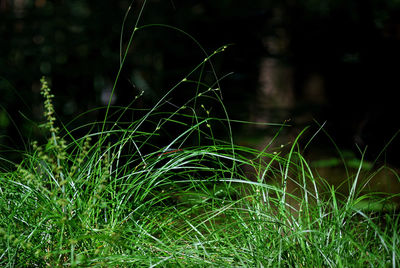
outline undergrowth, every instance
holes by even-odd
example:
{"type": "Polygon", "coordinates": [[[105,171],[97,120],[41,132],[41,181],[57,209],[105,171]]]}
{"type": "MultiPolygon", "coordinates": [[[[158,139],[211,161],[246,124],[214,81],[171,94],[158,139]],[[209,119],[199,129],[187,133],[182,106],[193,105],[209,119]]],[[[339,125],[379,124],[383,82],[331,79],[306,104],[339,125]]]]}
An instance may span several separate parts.
{"type": "MultiPolygon", "coordinates": [[[[301,133],[286,152],[270,153],[268,147],[261,151],[237,145],[233,141],[229,118],[222,103],[218,77],[210,84],[203,81],[206,65],[212,69],[211,58],[224,50],[226,46],[210,54],[151,108],[140,112],[140,116],[129,122],[122,122],[123,114],[136,112],[132,105],[118,110],[111,121],[107,116],[114,111],[110,104],[105,109],[105,121],[89,124],[87,135],[76,137],[74,131],[58,127],[52,100],[53,96],[45,78],[41,79],[46,122],[41,126],[47,133],[47,144],[34,142],[21,163],[16,164],[15,170],[0,173],[0,263],[1,267],[114,266],[280,266],[309,267],[364,266],[395,267],[399,265],[399,217],[395,210],[370,212],[357,205],[367,200],[386,201],[371,193],[365,194],[359,192],[363,162],[361,158],[358,171],[349,183],[348,195],[344,197],[315,172],[301,153],[299,142],[301,133]],[[167,96],[180,86],[194,90],[194,97],[172,112],[163,112],[162,107],[169,104],[167,96]],[[224,112],[225,118],[213,117],[204,99],[210,100],[224,112]],[[215,138],[213,128],[221,124],[227,128],[227,140],[215,138]]],[[[151,26],[135,27],[129,45],[136,31],[151,26]]],[[[126,56],[126,52],[121,62],[120,71],[126,56]]]]}

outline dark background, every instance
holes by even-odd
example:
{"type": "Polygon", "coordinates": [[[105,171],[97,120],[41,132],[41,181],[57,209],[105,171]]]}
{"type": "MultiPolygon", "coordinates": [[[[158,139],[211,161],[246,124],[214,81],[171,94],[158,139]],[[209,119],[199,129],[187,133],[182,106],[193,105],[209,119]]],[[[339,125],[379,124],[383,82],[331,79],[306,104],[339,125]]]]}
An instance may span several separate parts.
{"type": "MultiPolygon", "coordinates": [[[[297,131],[310,124],[317,129],[314,119],[321,123],[326,121],[325,128],[340,148],[355,150],[368,146],[367,158],[374,159],[399,129],[397,92],[398,88],[400,49],[400,0],[288,0],[284,1],[270,0],[259,1],[213,0],[149,0],[138,25],[160,23],[171,25],[187,32],[199,41],[208,53],[226,44],[232,44],[225,52],[212,59],[219,77],[234,72],[221,82],[223,96],[231,117],[236,119],[280,123],[289,118],[297,131]],[[260,89],[267,75],[274,77],[275,85],[273,95],[265,95],[260,89]],[[266,59],[275,64],[265,73],[261,67],[266,59]],[[280,83],[285,90],[279,90],[280,83]]],[[[122,21],[131,2],[124,0],[107,1],[71,0],[18,0],[12,1],[0,0],[0,139],[2,157],[15,158],[8,148],[23,149],[26,141],[41,134],[34,122],[43,122],[39,80],[44,75],[49,78],[55,98],[57,115],[65,124],[75,119],[68,127],[75,128],[84,123],[101,119],[101,110],[76,118],[79,114],[106,104],[107,94],[116,76],[120,59],[119,50],[122,21]]],[[[152,27],[137,33],[117,86],[115,105],[127,105],[145,87],[145,93],[141,106],[150,106],[205,57],[203,53],[190,39],[175,31],[159,27],[152,27]]],[[[123,42],[125,48],[143,1],[135,1],[125,24],[123,42]]],[[[398,160],[399,140],[395,139],[380,160],[396,165],[398,160]]],[[[235,131],[249,135],[271,135],[271,127],[243,128],[235,125],[235,131]]],[[[178,105],[186,95],[177,94],[171,101],[178,105]]],[[[324,147],[326,140],[321,138],[315,144],[324,147]]]]}

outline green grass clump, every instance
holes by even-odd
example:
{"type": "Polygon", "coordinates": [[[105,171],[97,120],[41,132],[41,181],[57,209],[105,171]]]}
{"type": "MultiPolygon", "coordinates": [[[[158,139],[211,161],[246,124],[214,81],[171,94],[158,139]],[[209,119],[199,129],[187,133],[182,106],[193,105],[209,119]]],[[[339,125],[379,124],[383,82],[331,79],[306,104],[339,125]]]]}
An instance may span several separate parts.
{"type": "Polygon", "coordinates": [[[360,161],[358,171],[349,185],[348,194],[343,196],[316,174],[299,150],[298,137],[287,152],[269,153],[268,147],[262,151],[236,145],[232,137],[229,118],[221,101],[218,79],[210,83],[203,82],[204,70],[212,57],[225,49],[224,47],[209,55],[149,110],[137,110],[132,106],[121,108],[106,106],[104,121],[86,125],[88,134],[77,138],[74,131],[57,127],[51,92],[45,79],[41,79],[46,123],[41,126],[47,134],[47,144],[34,143],[14,170],[0,173],[0,263],[1,267],[88,266],[105,267],[168,266],[242,266],[347,267],[351,266],[394,267],[399,266],[399,216],[394,207],[385,211],[364,209],[371,199],[383,203],[384,199],[372,193],[364,194],[358,191],[363,161],[360,161]],[[180,85],[194,90],[195,95],[173,111],[165,112],[162,108],[170,103],[166,96],[180,85]],[[210,102],[227,116],[223,119],[212,116],[211,109],[206,108],[210,102]],[[221,140],[214,135],[214,129],[219,126],[227,130],[227,140],[221,140]],[[132,120],[123,121],[124,115],[132,114],[132,120]]]}
{"type": "MultiPolygon", "coordinates": [[[[346,198],[340,198],[334,188],[317,180],[306,160],[296,150],[296,142],[287,154],[261,152],[214,139],[209,126],[215,118],[190,117],[191,125],[175,119],[189,114],[169,114],[168,122],[184,124],[189,128],[171,137],[170,143],[162,147],[153,146],[149,152],[145,152],[145,145],[155,138],[163,123],[155,122],[157,132],[131,131],[144,122],[142,117],[124,129],[115,121],[109,129],[74,139],[72,133],[64,129],[65,135],[60,137],[60,130],[55,126],[54,111],[48,86],[43,78],[41,91],[45,98],[45,111],[46,123],[41,126],[49,133],[47,144],[39,145],[35,141],[15,171],[2,173],[0,177],[0,264],[5,267],[24,266],[154,266],[297,266],[301,267],[340,266],[395,266],[399,264],[399,216],[393,210],[388,213],[369,212],[358,205],[374,195],[358,195],[355,180],[346,198]],[[204,136],[196,146],[183,147],[188,138],[204,136]],[[173,151],[165,150],[173,147],[181,147],[173,151]],[[297,192],[291,195],[294,184],[297,192]],[[114,136],[114,143],[108,142],[114,136]]],[[[149,121],[157,112],[153,111],[145,118],[149,121]]]]}

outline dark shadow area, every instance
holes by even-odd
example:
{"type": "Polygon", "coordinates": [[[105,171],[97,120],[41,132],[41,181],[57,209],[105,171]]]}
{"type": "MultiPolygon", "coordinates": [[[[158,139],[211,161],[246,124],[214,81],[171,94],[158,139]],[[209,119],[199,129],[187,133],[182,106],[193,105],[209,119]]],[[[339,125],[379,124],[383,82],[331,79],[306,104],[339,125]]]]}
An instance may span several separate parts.
{"type": "MultiPolygon", "coordinates": [[[[230,44],[227,50],[212,60],[216,75],[223,78],[220,82],[225,103],[232,118],[267,123],[282,123],[288,119],[295,128],[286,132],[287,140],[305,126],[316,120],[321,123],[326,121],[326,131],[330,133],[339,147],[355,151],[368,145],[367,159],[374,159],[400,128],[396,111],[397,105],[398,71],[400,36],[399,5],[397,1],[330,1],[272,1],[245,1],[148,1],[139,25],[161,23],[176,27],[193,36],[209,54],[224,45],[230,44]]],[[[120,39],[122,30],[122,50],[126,47],[143,1],[135,1],[122,29],[123,18],[130,4],[128,0],[108,1],[13,1],[1,0],[0,5],[0,130],[0,143],[6,148],[22,149],[29,146],[23,143],[41,134],[34,122],[43,122],[39,80],[43,74],[49,78],[54,93],[57,116],[65,123],[90,110],[107,104],[120,62],[120,39]]],[[[206,57],[195,42],[180,32],[154,25],[138,32],[129,51],[116,88],[113,105],[125,107],[143,90],[145,95],[134,106],[147,109],[206,57]]],[[[247,137],[251,135],[268,138],[276,129],[269,127],[238,127],[234,124],[235,130],[247,137]]],[[[73,121],[68,127],[74,129],[87,122],[102,120],[105,110],[95,110],[73,121]]],[[[400,145],[397,137],[390,145],[379,161],[396,164],[398,160],[397,151],[400,145]]],[[[174,106],[182,105],[194,92],[194,88],[184,88],[167,98],[174,106]]],[[[214,74],[208,69],[204,79],[213,84],[214,74]]],[[[214,116],[220,116],[220,111],[216,108],[214,116]]],[[[14,159],[6,149],[1,150],[14,159]]],[[[238,142],[251,143],[241,138],[238,142]]],[[[126,120],[133,116],[127,113],[126,120]]]]}

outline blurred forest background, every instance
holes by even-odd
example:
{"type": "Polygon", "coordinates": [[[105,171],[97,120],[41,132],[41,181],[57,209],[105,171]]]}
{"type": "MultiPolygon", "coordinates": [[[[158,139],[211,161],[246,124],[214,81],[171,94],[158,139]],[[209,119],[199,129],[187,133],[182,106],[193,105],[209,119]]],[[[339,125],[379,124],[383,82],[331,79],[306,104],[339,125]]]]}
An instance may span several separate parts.
{"type": "MultiPolygon", "coordinates": [[[[374,158],[399,129],[398,104],[400,49],[400,0],[257,0],[249,1],[225,0],[148,0],[140,24],[163,23],[182,29],[198,40],[209,53],[226,44],[233,44],[226,51],[212,59],[219,77],[233,73],[221,81],[222,93],[231,118],[259,122],[282,123],[289,118],[297,130],[313,123],[314,119],[321,123],[326,121],[325,128],[341,148],[355,150],[368,146],[367,157],[374,158]]],[[[88,110],[106,105],[120,62],[119,47],[123,19],[131,1],[125,0],[12,0],[0,0],[0,140],[2,157],[14,158],[8,148],[24,148],[24,143],[40,133],[33,122],[43,122],[39,80],[44,75],[50,79],[55,100],[57,115],[65,124],[88,110]]],[[[201,50],[187,37],[171,30],[155,27],[139,32],[128,55],[113,101],[115,105],[128,105],[141,90],[145,90],[143,107],[149,107],[205,57],[201,50]]],[[[125,48],[143,1],[134,1],[124,29],[123,44],[125,48]]],[[[277,128],[255,126],[249,128],[238,127],[234,130],[246,136],[271,136],[277,128]]],[[[399,159],[400,139],[395,139],[381,160],[395,164],[399,159]]],[[[74,128],[84,123],[102,119],[100,113],[90,113],[74,121],[69,127],[74,128]]],[[[324,140],[316,141],[323,149],[324,140]]],[[[293,131],[285,136],[296,135],[293,131]]],[[[179,98],[170,101],[179,103],[179,98]]]]}

